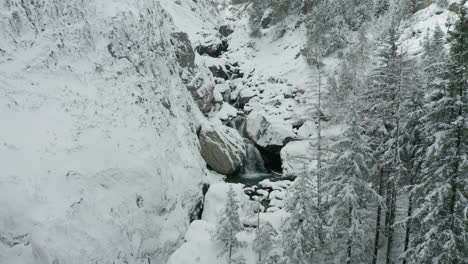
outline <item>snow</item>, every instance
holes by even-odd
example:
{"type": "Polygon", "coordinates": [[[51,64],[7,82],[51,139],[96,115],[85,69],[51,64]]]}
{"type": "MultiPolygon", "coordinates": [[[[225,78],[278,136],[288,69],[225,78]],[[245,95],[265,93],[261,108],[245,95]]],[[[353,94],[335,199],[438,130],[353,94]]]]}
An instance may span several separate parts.
{"type": "Polygon", "coordinates": [[[220,183],[216,183],[211,185],[208,191],[205,196],[205,200],[204,209],[202,216],[202,220],[212,223],[216,223],[219,218],[226,203],[227,195],[230,186],[232,186],[237,195],[237,199],[239,199],[240,204],[240,208],[239,213],[242,218],[245,214],[246,208],[250,206],[251,204],[248,197],[243,190],[243,184],[220,183]]]}
{"type": "Polygon", "coordinates": [[[220,110],[215,114],[213,118],[218,119],[222,121],[226,121],[231,119],[237,116],[237,114],[238,110],[234,107],[229,104],[230,103],[223,102],[223,103],[220,110]]]}
{"type": "Polygon", "coordinates": [[[302,175],[306,173],[310,167],[311,160],[316,159],[316,151],[315,144],[316,140],[303,140],[301,141],[293,141],[288,143],[282,148],[280,153],[282,162],[283,174],[285,176],[293,176],[302,175]]]}
{"type": "Polygon", "coordinates": [[[0,16],[0,48],[7,53],[0,61],[0,158],[1,162],[0,183],[0,237],[10,237],[18,245],[12,246],[0,243],[0,263],[111,263],[121,261],[132,263],[164,263],[178,244],[188,226],[188,214],[201,198],[201,184],[212,177],[199,153],[196,129],[202,117],[192,99],[179,79],[173,77],[170,72],[178,67],[169,40],[173,26],[156,1],[115,0],[110,6],[97,1],[78,2],[74,1],[49,2],[42,9],[27,1],[28,11],[19,6],[6,7],[2,4],[0,16]],[[36,25],[47,24],[46,28],[36,34],[28,21],[27,12],[31,13],[36,25]],[[13,10],[18,12],[20,28],[11,28],[10,21],[13,10]],[[106,46],[113,43],[114,55],[128,58],[113,58],[106,46]],[[66,15],[64,10],[80,12],[80,17],[66,15]],[[135,67],[137,59],[141,68],[135,67]],[[167,52],[158,50],[164,46],[167,52]],[[124,49],[121,43],[129,44],[124,49]]]}

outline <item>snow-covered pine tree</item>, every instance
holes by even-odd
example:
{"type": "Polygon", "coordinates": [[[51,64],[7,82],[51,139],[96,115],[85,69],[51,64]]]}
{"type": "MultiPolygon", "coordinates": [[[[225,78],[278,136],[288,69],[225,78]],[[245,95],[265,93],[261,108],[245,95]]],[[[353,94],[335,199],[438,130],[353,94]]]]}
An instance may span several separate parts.
{"type": "Polygon", "coordinates": [[[228,259],[230,264],[233,256],[233,249],[239,247],[239,242],[236,237],[237,233],[238,233],[242,230],[242,226],[238,210],[239,210],[239,205],[237,200],[237,196],[231,185],[227,194],[227,199],[225,207],[222,215],[218,220],[217,228],[213,238],[214,240],[222,242],[225,248],[229,250],[228,259]]]}
{"type": "MultiPolygon", "coordinates": [[[[330,146],[334,154],[333,164],[327,166],[327,172],[324,181],[323,191],[327,196],[325,207],[327,209],[325,234],[328,247],[332,249],[335,262],[350,264],[370,262],[373,253],[368,250],[372,246],[371,227],[369,222],[370,204],[380,202],[381,198],[368,182],[373,173],[369,165],[373,162],[372,152],[360,121],[357,110],[358,99],[354,94],[350,100],[352,106],[348,121],[348,127],[340,139],[330,146]]],[[[356,88],[353,88],[353,93],[356,94],[356,88]]]]}
{"type": "MultiPolygon", "coordinates": [[[[423,68],[420,63],[414,62],[414,66],[405,76],[404,84],[406,92],[404,98],[402,107],[405,117],[402,123],[402,131],[403,135],[401,145],[401,157],[404,167],[404,173],[399,181],[402,186],[403,199],[407,199],[408,205],[405,219],[397,224],[405,228],[404,251],[408,249],[411,236],[413,230],[411,218],[413,213],[414,199],[413,189],[414,185],[420,182],[422,173],[421,169],[422,161],[421,157],[424,156],[426,146],[424,142],[423,129],[423,123],[421,119],[424,114],[423,108],[424,88],[425,90],[423,68]]],[[[400,256],[404,264],[406,264],[406,259],[404,255],[400,256]]]]}
{"type": "Polygon", "coordinates": [[[284,210],[290,214],[284,224],[284,228],[282,233],[284,254],[288,264],[306,264],[310,263],[316,259],[319,252],[319,241],[318,232],[321,222],[318,215],[316,185],[311,179],[310,175],[300,175],[289,189],[284,210]]]}
{"type": "Polygon", "coordinates": [[[406,131],[403,155],[407,173],[405,175],[403,192],[408,193],[408,205],[406,218],[402,222],[405,226],[404,253],[400,256],[403,264],[408,263],[408,258],[412,253],[410,249],[412,245],[420,243],[413,237],[421,231],[419,224],[413,225],[415,221],[414,216],[414,212],[417,200],[424,195],[421,195],[417,187],[422,181],[424,175],[422,168],[427,149],[426,138],[424,131],[424,127],[425,123],[423,118],[426,113],[424,106],[424,93],[428,90],[434,90],[442,88],[447,84],[441,77],[446,75],[446,66],[445,59],[447,55],[444,48],[445,38],[441,28],[437,25],[432,35],[428,33],[423,43],[424,52],[421,63],[416,66],[410,78],[412,81],[405,107],[407,114],[407,119],[404,130],[406,131]]]}
{"type": "Polygon", "coordinates": [[[466,205],[468,201],[468,164],[467,160],[468,146],[468,127],[466,119],[468,115],[467,107],[468,103],[468,82],[467,78],[468,66],[468,51],[465,46],[468,41],[468,20],[466,8],[461,7],[458,20],[449,34],[451,47],[446,67],[441,67],[437,77],[429,85],[429,100],[425,106],[427,113],[424,117],[425,125],[425,133],[429,145],[423,165],[424,173],[421,183],[414,188],[419,195],[417,199],[413,218],[419,222],[420,228],[416,234],[410,248],[406,252],[410,263],[420,263],[433,262],[451,264],[465,263],[468,259],[467,242],[467,210],[466,205]]]}
{"type": "MultiPolygon", "coordinates": [[[[404,108],[405,92],[409,89],[410,83],[406,82],[410,63],[402,49],[397,43],[398,36],[395,25],[392,25],[384,35],[376,55],[376,64],[370,74],[369,85],[362,98],[367,105],[364,110],[364,114],[368,117],[366,126],[370,144],[375,156],[375,170],[374,185],[379,195],[385,196],[386,206],[384,228],[387,241],[386,263],[391,263],[393,254],[392,249],[397,196],[397,184],[405,172],[401,156],[402,144],[404,136],[404,108]]],[[[378,205],[373,264],[377,262],[378,244],[380,237],[380,216],[382,208],[378,205]]]]}
{"type": "Polygon", "coordinates": [[[275,229],[270,222],[266,221],[267,222],[262,223],[258,229],[257,229],[255,238],[253,242],[253,250],[258,253],[259,259],[259,263],[263,263],[262,260],[267,260],[269,257],[271,251],[274,247],[275,243],[278,233],[275,229]]]}

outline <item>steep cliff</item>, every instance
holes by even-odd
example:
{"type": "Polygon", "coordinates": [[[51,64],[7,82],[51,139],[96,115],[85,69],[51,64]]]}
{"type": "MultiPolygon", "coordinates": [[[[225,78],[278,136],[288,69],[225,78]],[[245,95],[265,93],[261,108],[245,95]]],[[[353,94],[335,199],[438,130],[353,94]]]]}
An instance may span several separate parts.
{"type": "Polygon", "coordinates": [[[175,52],[176,43],[171,42],[171,33],[177,31],[170,16],[157,1],[145,0],[86,1],[56,0],[20,1],[4,0],[0,4],[0,263],[163,263],[178,244],[188,225],[190,212],[201,198],[201,185],[208,173],[200,154],[196,131],[202,118],[197,106],[179,76],[180,68],[175,52]]]}

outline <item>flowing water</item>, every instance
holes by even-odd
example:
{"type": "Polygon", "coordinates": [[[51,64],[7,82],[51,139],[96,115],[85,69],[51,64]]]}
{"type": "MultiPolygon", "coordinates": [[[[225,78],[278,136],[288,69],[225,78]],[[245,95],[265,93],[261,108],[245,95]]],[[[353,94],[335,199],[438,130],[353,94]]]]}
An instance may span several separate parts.
{"type": "Polygon", "coordinates": [[[266,168],[263,158],[260,152],[250,139],[248,139],[245,130],[245,124],[246,120],[245,116],[237,116],[226,125],[236,129],[239,133],[244,139],[245,144],[247,152],[247,156],[243,166],[239,173],[228,177],[226,182],[235,183],[240,183],[244,184],[248,186],[257,185],[261,181],[268,178],[272,178],[273,174],[266,168]]]}

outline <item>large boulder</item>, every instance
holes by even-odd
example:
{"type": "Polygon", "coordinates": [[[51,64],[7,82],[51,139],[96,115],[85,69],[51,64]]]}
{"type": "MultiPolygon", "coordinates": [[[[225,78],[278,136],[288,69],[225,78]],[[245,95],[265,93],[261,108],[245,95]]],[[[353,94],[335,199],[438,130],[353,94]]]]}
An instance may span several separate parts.
{"type": "Polygon", "coordinates": [[[300,141],[293,141],[286,144],[281,150],[281,154],[282,168],[283,176],[288,177],[296,177],[302,175],[306,175],[310,169],[315,169],[316,157],[316,140],[302,140],[300,141]]]}
{"type": "Polygon", "coordinates": [[[230,25],[223,25],[219,28],[218,32],[223,36],[226,37],[232,34],[234,31],[230,25]]]}
{"type": "Polygon", "coordinates": [[[214,58],[220,57],[223,52],[227,51],[228,45],[227,40],[222,40],[216,36],[211,35],[207,35],[197,44],[195,50],[201,55],[205,55],[205,54],[211,57],[216,57],[214,58]]]}
{"type": "Polygon", "coordinates": [[[255,144],[264,148],[274,146],[281,147],[289,141],[296,138],[296,134],[292,131],[292,126],[288,124],[281,118],[267,115],[263,113],[257,112],[253,112],[248,115],[246,124],[246,128],[247,134],[251,140],[253,140],[255,144]]]}
{"type": "Polygon", "coordinates": [[[246,149],[242,138],[235,129],[225,126],[203,125],[199,134],[199,139],[201,147],[201,154],[207,163],[214,171],[226,175],[231,175],[239,171],[246,156],[246,149]]]}

